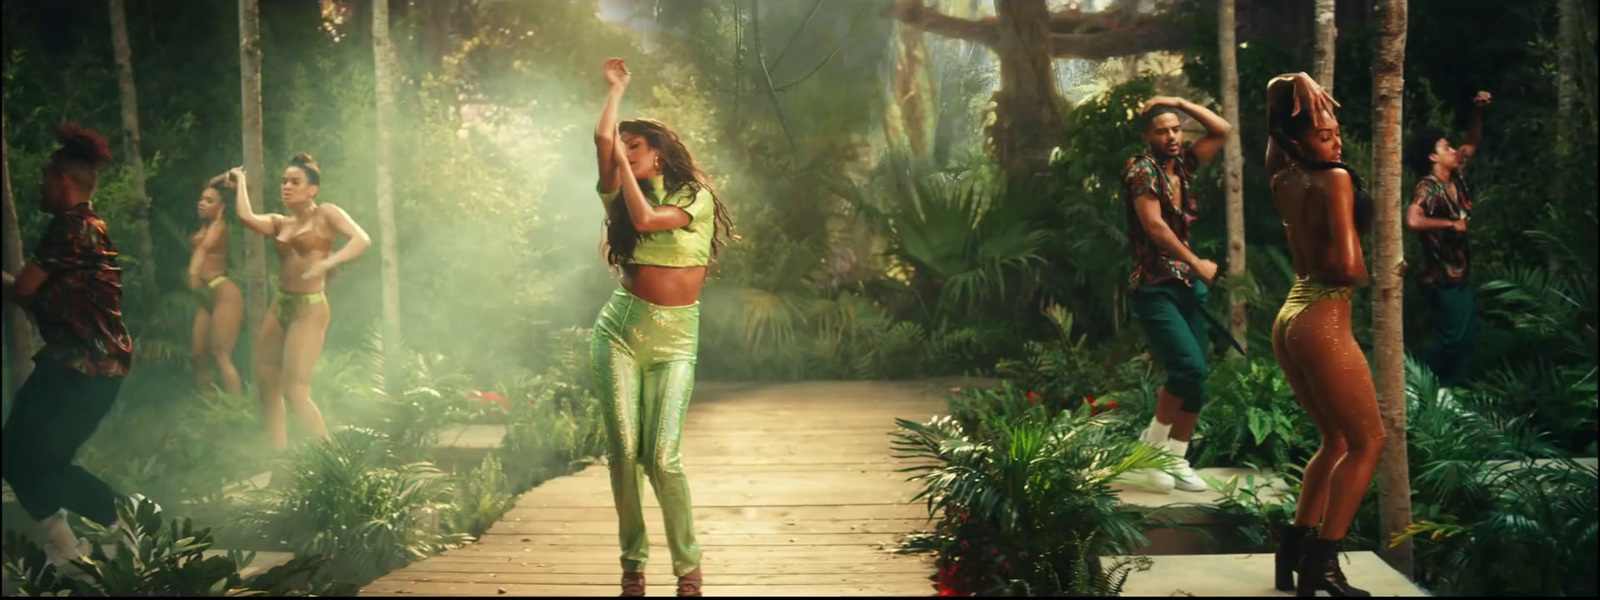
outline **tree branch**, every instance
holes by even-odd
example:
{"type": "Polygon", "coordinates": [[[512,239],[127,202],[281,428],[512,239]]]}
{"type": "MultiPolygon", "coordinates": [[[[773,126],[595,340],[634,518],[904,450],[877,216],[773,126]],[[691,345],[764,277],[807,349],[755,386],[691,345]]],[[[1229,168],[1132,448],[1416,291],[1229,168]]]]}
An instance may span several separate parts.
{"type": "Polygon", "coordinates": [[[1132,28],[1092,33],[1051,33],[1052,55],[1057,58],[1071,58],[1097,60],[1156,51],[1182,50],[1191,43],[1191,32],[1189,27],[1175,24],[1167,21],[1151,21],[1132,28]]]}
{"type": "Polygon", "coordinates": [[[945,37],[960,39],[992,48],[997,42],[998,34],[996,30],[998,23],[996,18],[975,19],[965,19],[948,16],[926,6],[922,0],[899,0],[887,10],[886,14],[910,26],[945,37]]]}

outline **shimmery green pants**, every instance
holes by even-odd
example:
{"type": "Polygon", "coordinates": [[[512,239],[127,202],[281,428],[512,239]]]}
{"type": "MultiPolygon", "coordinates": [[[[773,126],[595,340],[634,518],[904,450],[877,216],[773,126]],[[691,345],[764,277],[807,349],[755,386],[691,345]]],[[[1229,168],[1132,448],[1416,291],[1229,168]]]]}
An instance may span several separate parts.
{"type": "Polygon", "coordinates": [[[675,575],[682,576],[698,568],[702,553],[695,536],[690,490],[681,465],[680,444],[683,425],[692,392],[698,344],[699,304],[669,308],[646,302],[619,288],[600,311],[591,340],[592,369],[605,411],[610,479],[618,517],[622,567],[625,572],[644,572],[649,546],[640,496],[644,478],[648,475],[661,507],[675,575]]]}

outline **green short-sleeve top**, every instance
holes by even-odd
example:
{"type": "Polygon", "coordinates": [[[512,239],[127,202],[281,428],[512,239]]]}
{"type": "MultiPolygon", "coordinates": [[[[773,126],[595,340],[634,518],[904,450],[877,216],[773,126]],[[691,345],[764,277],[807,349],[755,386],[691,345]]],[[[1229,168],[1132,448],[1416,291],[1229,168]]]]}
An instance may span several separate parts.
{"type": "MultiPolygon", "coordinates": [[[[710,191],[702,187],[697,191],[687,184],[669,193],[665,189],[664,177],[656,176],[648,179],[648,186],[642,185],[646,197],[653,206],[675,206],[684,210],[692,219],[688,225],[676,229],[641,233],[630,264],[670,267],[684,267],[705,266],[709,264],[715,226],[713,198],[710,191]]],[[[621,193],[620,183],[617,190],[608,193],[596,187],[604,207],[608,209],[621,193]]]]}

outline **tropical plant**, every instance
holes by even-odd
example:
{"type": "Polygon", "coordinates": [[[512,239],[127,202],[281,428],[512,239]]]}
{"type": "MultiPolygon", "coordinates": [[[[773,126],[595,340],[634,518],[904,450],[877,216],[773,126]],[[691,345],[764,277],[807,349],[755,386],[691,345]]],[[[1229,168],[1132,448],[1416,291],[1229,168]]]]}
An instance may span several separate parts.
{"type": "Polygon", "coordinates": [[[941,416],[921,424],[901,419],[893,444],[895,456],[921,463],[901,470],[923,486],[913,500],[926,502],[931,516],[939,520],[934,532],[912,536],[905,542],[905,552],[936,552],[940,574],[937,586],[942,595],[995,594],[1057,595],[1061,594],[1114,595],[1130,570],[1148,568],[1148,561],[1120,560],[1106,566],[1102,557],[1125,554],[1144,539],[1141,530],[1147,511],[1119,503],[1110,483],[1136,468],[1167,468],[1172,460],[1149,446],[1108,434],[1109,416],[1086,404],[1049,416],[1047,409],[1033,404],[1019,415],[990,418],[990,430],[973,429],[952,416],[941,416]]]}
{"type": "Polygon", "coordinates": [[[105,596],[273,596],[354,595],[356,587],[346,583],[307,585],[330,560],[325,556],[300,557],[247,578],[240,574],[254,559],[256,554],[231,550],[224,554],[206,555],[214,543],[209,529],[194,527],[189,519],[180,518],[164,523],[159,505],[143,497],[118,498],[117,511],[126,528],[117,528],[113,534],[101,527],[100,532],[110,538],[111,546],[94,545],[89,555],[61,570],[46,561],[44,551],[15,531],[5,531],[5,570],[7,578],[17,585],[17,594],[31,596],[64,595],[105,596]]]}
{"type": "Polygon", "coordinates": [[[1207,380],[1209,402],[1201,416],[1199,430],[1202,434],[1193,463],[1198,467],[1256,464],[1278,470],[1289,464],[1304,464],[1320,445],[1320,436],[1314,424],[1299,403],[1280,366],[1273,360],[1218,361],[1207,380]]]}
{"type": "Polygon", "coordinates": [[[450,531],[465,533],[475,537],[479,536],[497,521],[515,502],[509,482],[501,463],[492,451],[478,467],[468,472],[456,475],[455,494],[452,504],[455,508],[447,514],[447,527],[450,531]]]}
{"type": "Polygon", "coordinates": [[[416,462],[400,465],[386,436],[368,429],[352,428],[336,433],[329,442],[305,445],[293,454],[289,481],[281,487],[250,492],[254,504],[246,508],[239,519],[241,525],[273,542],[291,549],[297,556],[328,555],[334,560],[318,576],[323,580],[364,584],[406,564],[469,541],[466,534],[443,532],[439,524],[454,508],[449,502],[455,493],[450,479],[431,464],[416,462]]]}

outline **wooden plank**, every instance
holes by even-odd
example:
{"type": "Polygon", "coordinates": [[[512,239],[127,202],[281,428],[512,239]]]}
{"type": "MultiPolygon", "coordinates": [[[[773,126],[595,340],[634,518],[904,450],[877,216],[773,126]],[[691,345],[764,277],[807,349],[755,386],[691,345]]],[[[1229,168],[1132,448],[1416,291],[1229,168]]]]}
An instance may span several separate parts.
{"type": "MultiPolygon", "coordinates": [[[[711,384],[701,388],[690,406],[682,456],[693,492],[697,537],[703,549],[708,594],[763,596],[931,595],[932,556],[895,554],[903,535],[931,527],[925,504],[910,500],[922,487],[901,470],[926,465],[927,461],[892,457],[896,417],[920,421],[947,411],[942,384],[925,382],[802,382],[786,384],[711,384]]],[[[385,576],[364,589],[363,594],[432,596],[497,595],[615,596],[620,568],[616,518],[606,465],[594,464],[573,475],[549,481],[524,494],[476,543],[432,557],[385,576]]],[[[647,483],[642,500],[652,544],[649,594],[671,596],[673,579],[658,503],[647,483]]],[[[497,446],[498,432],[483,427],[449,436],[453,445],[497,446]]]]}
{"type": "MultiPolygon", "coordinates": [[[[852,504],[848,505],[834,505],[712,506],[696,505],[693,512],[697,523],[727,520],[803,520],[808,521],[890,519],[910,519],[926,517],[926,508],[921,504],[852,504]]],[[[538,508],[519,505],[506,513],[501,521],[537,522],[542,521],[580,521],[616,519],[614,506],[583,508],[538,508]]]]}
{"type": "MultiPolygon", "coordinates": [[[[857,533],[837,533],[747,534],[707,534],[697,535],[698,543],[705,548],[732,546],[865,546],[883,543],[895,543],[898,538],[895,534],[857,533]]],[[[519,542],[537,547],[552,546],[583,546],[616,547],[619,541],[615,532],[608,534],[497,534],[487,533],[478,538],[485,544],[505,543],[496,541],[497,536],[515,539],[519,542]]]]}
{"type": "MultiPolygon", "coordinates": [[[[500,595],[560,597],[567,596],[582,597],[615,596],[621,591],[618,583],[587,585],[462,583],[416,582],[390,582],[381,580],[360,591],[364,595],[467,596],[495,596],[500,595]]],[[[857,596],[932,596],[934,589],[931,582],[889,584],[885,585],[864,584],[814,585],[721,585],[708,577],[703,589],[704,594],[710,596],[804,597],[857,596]]],[[[656,585],[653,579],[646,589],[647,596],[675,596],[675,586],[671,580],[656,585]]]]}
{"type": "MultiPolygon", "coordinates": [[[[928,573],[870,573],[866,574],[814,573],[737,574],[718,572],[714,575],[707,569],[704,575],[707,581],[714,581],[719,587],[730,586],[827,585],[916,585],[929,583],[928,573]]],[[[620,566],[613,566],[608,573],[576,574],[517,573],[475,573],[435,572],[408,574],[385,579],[395,583],[466,583],[544,585],[589,585],[616,586],[620,577],[620,566]]],[[[664,572],[658,578],[664,581],[674,581],[669,573],[664,572]]],[[[647,582],[658,577],[647,571],[647,582]]]]}
{"type": "MultiPolygon", "coordinates": [[[[802,521],[797,519],[752,521],[711,519],[696,521],[698,535],[811,533],[816,534],[845,533],[891,533],[902,534],[929,529],[930,523],[923,519],[897,519],[802,521]]],[[[617,535],[618,526],[615,517],[604,521],[530,522],[503,521],[495,524],[485,533],[506,535],[527,534],[590,534],[617,535]]],[[[663,531],[663,521],[658,517],[647,516],[646,526],[649,531],[663,531]]]]}
{"type": "MultiPolygon", "coordinates": [[[[735,497],[718,497],[696,492],[693,503],[697,507],[752,507],[791,506],[798,502],[815,505],[831,505],[862,504],[865,499],[861,493],[843,493],[822,490],[806,494],[779,494],[760,496],[742,494],[735,497]]],[[[584,508],[613,507],[614,503],[609,490],[601,489],[586,495],[536,497],[518,501],[517,506],[525,508],[584,508]]],[[[640,504],[647,509],[659,509],[659,504],[651,497],[645,497],[640,504]]]]}
{"type": "MultiPolygon", "coordinates": [[[[616,575],[620,564],[614,559],[605,563],[538,563],[514,562],[509,559],[481,560],[452,560],[447,556],[439,556],[409,566],[390,575],[414,579],[428,573],[528,573],[588,575],[616,575]]],[[[790,561],[769,564],[728,561],[712,563],[709,556],[704,562],[707,573],[713,570],[720,575],[803,574],[871,574],[912,573],[926,577],[931,571],[932,559],[887,561],[862,564],[856,563],[821,563],[813,561],[790,561]]],[[[671,568],[670,561],[653,560],[648,563],[645,571],[648,576],[670,576],[671,568]]]]}
{"type": "MultiPolygon", "coordinates": [[[[739,546],[707,551],[702,558],[707,563],[779,563],[794,562],[845,563],[851,565],[893,562],[897,560],[916,560],[912,555],[892,554],[896,546],[887,543],[883,548],[862,546],[856,547],[824,546],[739,546]]],[[[596,546],[550,546],[538,547],[522,542],[513,542],[511,537],[505,544],[477,544],[453,550],[439,557],[464,557],[507,558],[510,562],[543,563],[564,563],[568,565],[616,565],[622,552],[614,543],[610,547],[596,546]]],[[[666,539],[652,538],[651,556],[658,557],[667,554],[666,539]]]]}

